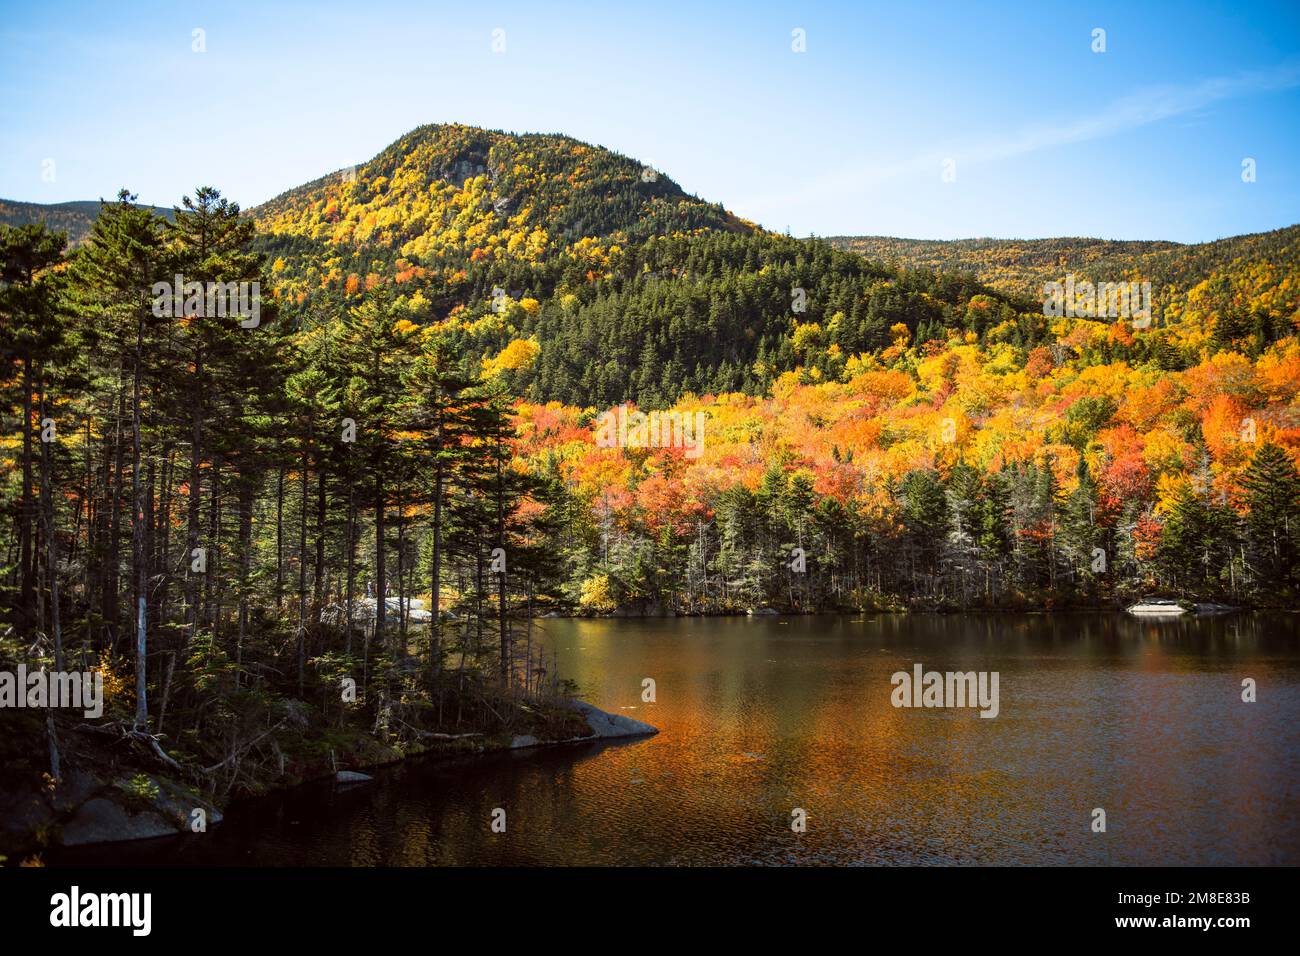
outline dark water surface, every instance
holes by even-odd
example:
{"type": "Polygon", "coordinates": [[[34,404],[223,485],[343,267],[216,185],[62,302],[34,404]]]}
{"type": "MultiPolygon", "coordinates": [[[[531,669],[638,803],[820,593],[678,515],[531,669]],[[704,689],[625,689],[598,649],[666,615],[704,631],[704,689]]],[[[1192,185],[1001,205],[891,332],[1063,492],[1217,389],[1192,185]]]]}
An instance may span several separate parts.
{"type": "Polygon", "coordinates": [[[379,772],[373,783],[340,789],[326,783],[239,805],[209,834],[65,852],[51,863],[299,865],[590,864],[1300,864],[1300,616],[1262,613],[1144,623],[1123,615],[1045,614],[543,622],[561,667],[596,705],[651,722],[662,730],[656,738],[404,765],[379,772]],[[890,675],[919,661],[928,669],[999,672],[1000,714],[983,720],[975,710],[893,708],[890,675]],[[493,835],[488,824],[497,806],[507,811],[507,833],[493,835]],[[1258,703],[1241,702],[1241,681],[1249,676],[1258,684],[1258,703]],[[791,832],[791,810],[807,810],[807,833],[791,832]],[[1091,833],[1092,809],[1107,811],[1107,833],[1091,833]],[[642,703],[642,679],[656,681],[657,702],[642,703]]]}

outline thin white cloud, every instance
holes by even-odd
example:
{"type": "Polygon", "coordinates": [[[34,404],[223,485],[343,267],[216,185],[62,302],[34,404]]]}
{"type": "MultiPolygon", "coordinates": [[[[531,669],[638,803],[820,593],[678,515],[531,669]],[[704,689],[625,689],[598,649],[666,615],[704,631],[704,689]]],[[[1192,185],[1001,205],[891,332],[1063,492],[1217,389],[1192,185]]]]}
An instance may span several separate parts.
{"type": "Polygon", "coordinates": [[[983,143],[957,153],[959,161],[974,162],[994,161],[1054,147],[1100,139],[1204,108],[1225,99],[1289,89],[1300,86],[1300,64],[1288,64],[1271,70],[1250,72],[1231,78],[1212,78],[1193,85],[1148,87],[1113,102],[1098,115],[1070,123],[1029,128],[1005,140],[983,143]]]}
{"type": "Polygon", "coordinates": [[[926,150],[898,163],[841,169],[825,174],[797,189],[736,202],[734,207],[740,214],[763,219],[763,210],[782,210],[794,205],[845,197],[916,173],[938,177],[943,161],[954,158],[958,167],[1000,161],[1053,148],[1101,139],[1200,110],[1223,100],[1290,89],[1300,86],[1300,63],[1290,63],[1266,70],[1246,72],[1234,77],[1214,77],[1194,84],[1145,87],[1110,103],[1097,114],[1081,119],[1031,126],[987,140],[926,150]]]}

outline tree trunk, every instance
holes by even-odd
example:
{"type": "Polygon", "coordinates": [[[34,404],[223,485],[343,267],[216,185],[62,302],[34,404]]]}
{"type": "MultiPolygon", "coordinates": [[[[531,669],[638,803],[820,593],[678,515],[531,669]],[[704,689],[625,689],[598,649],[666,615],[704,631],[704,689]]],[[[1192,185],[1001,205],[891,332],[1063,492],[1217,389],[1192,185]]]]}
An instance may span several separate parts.
{"type": "Polygon", "coordinates": [[[238,628],[235,660],[236,666],[235,674],[236,686],[238,686],[242,675],[242,653],[248,624],[248,581],[251,561],[252,541],[252,518],[254,487],[245,475],[240,486],[240,521],[239,542],[240,556],[239,575],[238,628]]]}
{"type": "Polygon", "coordinates": [[[316,512],[316,533],[313,590],[313,617],[317,618],[321,609],[324,595],[323,588],[325,577],[326,502],[325,468],[318,466],[316,512]]]}
{"type": "Polygon", "coordinates": [[[173,574],[170,551],[171,534],[171,488],[174,477],[174,457],[172,447],[168,443],[163,450],[164,460],[162,472],[161,492],[158,502],[156,523],[159,530],[157,555],[154,560],[155,566],[162,574],[157,593],[155,620],[159,626],[165,623],[169,589],[173,574]]]}
{"type": "Polygon", "coordinates": [[[219,637],[222,612],[221,599],[222,582],[220,565],[221,551],[220,546],[221,516],[220,505],[221,501],[220,480],[222,462],[221,457],[214,449],[211,465],[211,477],[209,503],[209,527],[206,545],[208,562],[204,580],[205,602],[211,634],[211,646],[215,647],[219,637]]]}
{"type": "MultiPolygon", "coordinates": [[[[188,616],[187,627],[184,631],[181,644],[182,652],[197,634],[199,623],[199,583],[190,569],[194,556],[194,552],[199,546],[201,495],[201,477],[202,429],[204,402],[201,397],[195,402],[191,426],[191,449],[189,474],[187,544],[185,557],[186,577],[185,596],[188,616]]],[[[203,366],[202,348],[196,348],[195,359],[195,375],[196,381],[202,376],[203,366]]]]}
{"type": "Polygon", "coordinates": [[[443,483],[443,466],[441,458],[435,466],[435,478],[433,510],[433,534],[431,570],[431,610],[430,651],[432,672],[435,676],[442,671],[440,586],[442,550],[441,546],[443,483]]]}
{"type": "MultiPolygon", "coordinates": [[[[275,596],[277,609],[281,609],[283,605],[284,575],[283,570],[283,514],[285,469],[282,458],[278,469],[277,484],[276,509],[276,571],[275,596]]],[[[277,442],[277,453],[280,446],[277,442]]]]}
{"type": "MultiPolygon", "coordinates": [[[[511,651],[507,610],[507,567],[504,563],[498,578],[498,603],[500,650],[500,676],[503,683],[508,685],[511,675],[511,651]]],[[[505,550],[505,524],[503,474],[502,463],[498,457],[496,467],[497,489],[497,536],[498,546],[505,550]]]]}
{"type": "Polygon", "coordinates": [[[124,467],[125,444],[122,440],[122,420],[125,415],[126,391],[121,382],[121,368],[119,368],[118,395],[112,473],[109,477],[111,488],[108,552],[104,567],[104,579],[101,589],[102,607],[109,647],[115,648],[119,637],[119,612],[121,511],[122,495],[122,475],[124,467]]]}
{"type": "Polygon", "coordinates": [[[398,538],[397,546],[398,624],[397,659],[402,660],[406,655],[407,622],[405,559],[406,545],[405,532],[406,524],[403,504],[402,485],[400,480],[397,487],[396,507],[398,538]]]}
{"type": "Polygon", "coordinates": [[[385,533],[384,514],[385,510],[382,472],[381,468],[376,470],[375,485],[375,520],[376,580],[376,591],[375,642],[377,647],[384,648],[386,609],[386,558],[384,544],[385,533]]]}
{"type": "Polygon", "coordinates": [[[148,721],[146,691],[147,635],[147,564],[144,551],[144,516],[145,507],[140,471],[142,453],[141,440],[141,384],[143,356],[144,317],[142,313],[138,321],[135,363],[133,379],[132,463],[133,511],[133,555],[136,573],[136,693],[135,728],[141,730],[146,729],[148,721]]]}
{"type": "Polygon", "coordinates": [[[19,549],[20,593],[19,601],[21,628],[24,632],[31,627],[35,614],[36,589],[35,582],[35,558],[33,546],[32,457],[31,433],[32,429],[32,396],[33,388],[30,356],[25,356],[23,363],[22,392],[23,436],[22,484],[20,500],[19,549]]]}
{"type": "Polygon", "coordinates": [[[300,523],[298,593],[299,600],[297,638],[297,677],[299,697],[304,693],[305,646],[307,613],[306,602],[307,523],[308,503],[309,461],[308,444],[304,441],[301,465],[300,523]]]}
{"type": "Polygon", "coordinates": [[[355,529],[355,506],[352,485],[349,480],[348,491],[348,505],[346,555],[347,560],[345,611],[346,618],[345,629],[345,654],[350,657],[352,650],[352,628],[354,617],[355,563],[356,540],[355,529]]]}
{"type": "MultiPolygon", "coordinates": [[[[56,526],[52,486],[52,471],[50,443],[42,442],[42,461],[41,459],[43,510],[44,516],[47,570],[50,592],[50,617],[55,656],[55,669],[61,673],[64,669],[64,654],[61,629],[56,526]]],[[[46,413],[46,394],[42,383],[40,395],[40,413],[43,421],[46,413]]],[[[57,746],[55,742],[52,761],[55,767],[54,775],[57,776],[57,746]]]]}

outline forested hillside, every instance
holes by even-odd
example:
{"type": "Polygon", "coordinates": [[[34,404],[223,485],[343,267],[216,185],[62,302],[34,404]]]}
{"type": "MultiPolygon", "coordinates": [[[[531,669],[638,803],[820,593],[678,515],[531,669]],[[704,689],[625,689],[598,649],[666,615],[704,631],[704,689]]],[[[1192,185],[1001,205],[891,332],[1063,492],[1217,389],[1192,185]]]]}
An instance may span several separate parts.
{"type": "Polygon", "coordinates": [[[268,253],[279,297],[291,322],[344,310],[381,284],[392,287],[395,307],[420,325],[436,325],[458,354],[491,363],[513,340],[532,343],[515,348],[541,351],[526,370],[507,368],[510,386],[534,399],[607,405],[627,398],[656,405],[688,392],[741,390],[761,395],[777,371],[794,367],[789,334],[791,316],[827,325],[829,341],[847,353],[887,346],[889,327],[900,322],[925,334],[960,320],[972,296],[988,290],[958,277],[903,277],[826,246],[770,234],[682,191],[662,173],[625,157],[560,136],[514,136],[458,126],[419,128],[362,166],[316,181],[253,210],[258,227],[257,248],[268,253]]]}
{"type": "MultiPolygon", "coordinates": [[[[644,225],[667,181],[645,177],[637,163],[551,137],[512,139],[456,127],[418,131],[355,175],[385,188],[392,170],[450,200],[382,226],[397,200],[347,201],[377,191],[328,180],[294,196],[290,218],[275,204],[258,212],[261,244],[287,230],[320,238],[338,256],[405,253],[363,274],[323,270],[318,252],[274,262],[283,274],[312,276],[306,288],[291,281],[287,314],[334,308],[389,284],[412,322],[443,334],[470,373],[480,368],[522,398],[533,468],[558,468],[594,518],[581,547],[567,550],[577,569],[568,594],[595,608],[737,609],[765,603],[818,607],[882,603],[1038,603],[1117,600],[1151,588],[1236,600],[1261,599],[1247,542],[1244,470],[1257,448],[1277,441],[1295,458],[1296,305],[1300,304],[1299,227],[1194,246],[1076,239],[867,245],[865,256],[845,255],[842,241],[799,241],[753,228],[720,211],[690,230],[644,225]],[[594,413],[623,402],[707,414],[707,449],[699,460],[652,450],[615,456],[593,445],[594,413]],[[1041,284],[1072,272],[1095,281],[1151,282],[1155,304],[1149,328],[1103,317],[1047,319],[1041,307],[1041,284]],[[494,207],[566,209],[556,184],[583,201],[604,187],[620,198],[587,237],[551,230],[547,219],[505,222],[494,207]],[[781,555],[805,541],[818,508],[824,509],[815,571],[783,573],[781,555]],[[980,536],[964,520],[991,501],[1002,501],[980,536]],[[621,169],[594,187],[588,169],[621,169]],[[629,195],[646,197],[638,221],[620,217],[636,207],[629,195]],[[1184,516],[1179,501],[1207,510],[1184,516]],[[800,507],[773,504],[789,492],[800,507]]],[[[1293,524],[1285,508],[1286,543],[1276,559],[1292,570],[1293,524]]]]}
{"type": "Polygon", "coordinates": [[[80,248],[41,227],[0,228],[0,446],[2,654],[8,661],[102,667],[125,744],[161,737],[171,758],[234,791],[356,746],[357,734],[386,747],[413,748],[437,734],[539,731],[563,719],[536,705],[565,689],[541,654],[535,620],[543,612],[628,613],[1111,605],[1148,591],[1250,604],[1293,605],[1300,571],[1300,284],[1293,229],[1201,248],[1109,249],[1083,271],[1114,261],[1162,289],[1149,327],[1110,317],[1048,317],[1014,287],[996,292],[970,273],[899,268],[818,242],[770,234],[694,197],[632,160],[559,136],[514,136],[463,127],[421,127],[352,173],[322,178],[248,213],[207,187],[181,202],[170,222],[125,195],[106,205],[80,248]],[[623,403],[703,422],[694,444],[640,431],[605,442],[602,413],[623,403]],[[261,283],[260,315],[214,313],[202,294],[154,292],[177,273],[196,283],[261,283]],[[354,702],[337,690],[354,679],[354,702]]]}
{"type": "Polygon", "coordinates": [[[1069,272],[1092,281],[1119,281],[1135,276],[1151,282],[1163,300],[1185,294],[1199,283],[1223,279],[1254,264],[1269,263],[1284,269],[1284,275],[1293,275],[1300,266],[1300,226],[1292,226],[1270,232],[1237,236],[1194,245],[1157,241],[1134,241],[1064,238],[1029,240],[971,239],[950,241],[902,239],[886,237],[834,237],[826,240],[836,247],[856,252],[871,260],[890,263],[898,268],[968,273],[993,288],[1040,303],[1046,282],[1059,281],[1069,272]]]}
{"type": "MultiPolygon", "coordinates": [[[[44,224],[52,230],[65,233],[71,246],[79,245],[87,239],[101,207],[100,201],[80,201],[52,204],[43,204],[0,199],[0,225],[15,227],[38,224],[44,224]]],[[[165,218],[172,217],[172,209],[154,207],[154,211],[165,218]]]]}

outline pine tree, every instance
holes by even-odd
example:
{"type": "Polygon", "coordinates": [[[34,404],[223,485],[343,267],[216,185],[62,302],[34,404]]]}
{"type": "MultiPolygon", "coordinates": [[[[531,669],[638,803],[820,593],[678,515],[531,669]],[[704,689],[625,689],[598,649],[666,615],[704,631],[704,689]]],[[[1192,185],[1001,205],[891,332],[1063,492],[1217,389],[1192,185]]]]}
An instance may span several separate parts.
{"type": "Polygon", "coordinates": [[[1104,530],[1097,523],[1098,496],[1096,484],[1085,459],[1081,457],[1078,468],[1078,483],[1062,508],[1059,537],[1061,549],[1082,594],[1089,595],[1094,593],[1098,582],[1097,573],[1094,569],[1094,552],[1104,540],[1104,530]]]}
{"type": "Polygon", "coordinates": [[[146,505],[142,472],[145,449],[143,443],[146,380],[154,371],[145,367],[152,357],[155,336],[165,321],[154,314],[152,290],[165,262],[161,220],[149,209],[136,206],[135,197],[123,189],[116,204],[107,205],[95,221],[88,246],[74,264],[87,297],[97,301],[102,318],[112,324],[119,368],[131,369],[131,507],[135,673],[135,727],[142,730],[148,722],[146,691],[147,673],[148,565],[146,550],[146,505]]]}
{"type": "Polygon", "coordinates": [[[1281,446],[1265,442],[1256,452],[1242,477],[1246,508],[1245,528],[1248,547],[1248,561],[1258,590],[1264,597],[1277,597],[1280,590],[1289,591],[1296,584],[1297,554],[1300,538],[1300,475],[1293,460],[1281,446]]]}
{"type": "Polygon", "coordinates": [[[18,369],[12,381],[3,383],[7,404],[11,393],[17,389],[21,428],[21,484],[16,504],[18,531],[18,597],[14,605],[14,622],[19,633],[28,634],[36,622],[36,484],[33,478],[35,457],[34,436],[39,434],[40,415],[35,422],[32,396],[43,391],[41,359],[58,346],[64,335],[64,325],[59,310],[55,277],[47,271],[62,259],[65,236],[48,231],[43,225],[28,225],[13,229],[0,225],[0,355],[5,369],[18,369]]]}
{"type": "Polygon", "coordinates": [[[1158,563],[1173,586],[1194,596],[1219,591],[1229,573],[1234,537],[1231,516],[1226,508],[1213,502],[1205,492],[1197,489],[1192,482],[1183,482],[1167,504],[1157,552],[1158,563]]]}
{"type": "Polygon", "coordinates": [[[901,513],[904,528],[905,546],[913,572],[922,580],[929,578],[928,595],[934,594],[948,540],[950,521],[949,505],[941,481],[937,472],[918,470],[907,474],[900,485],[901,513]]]}

